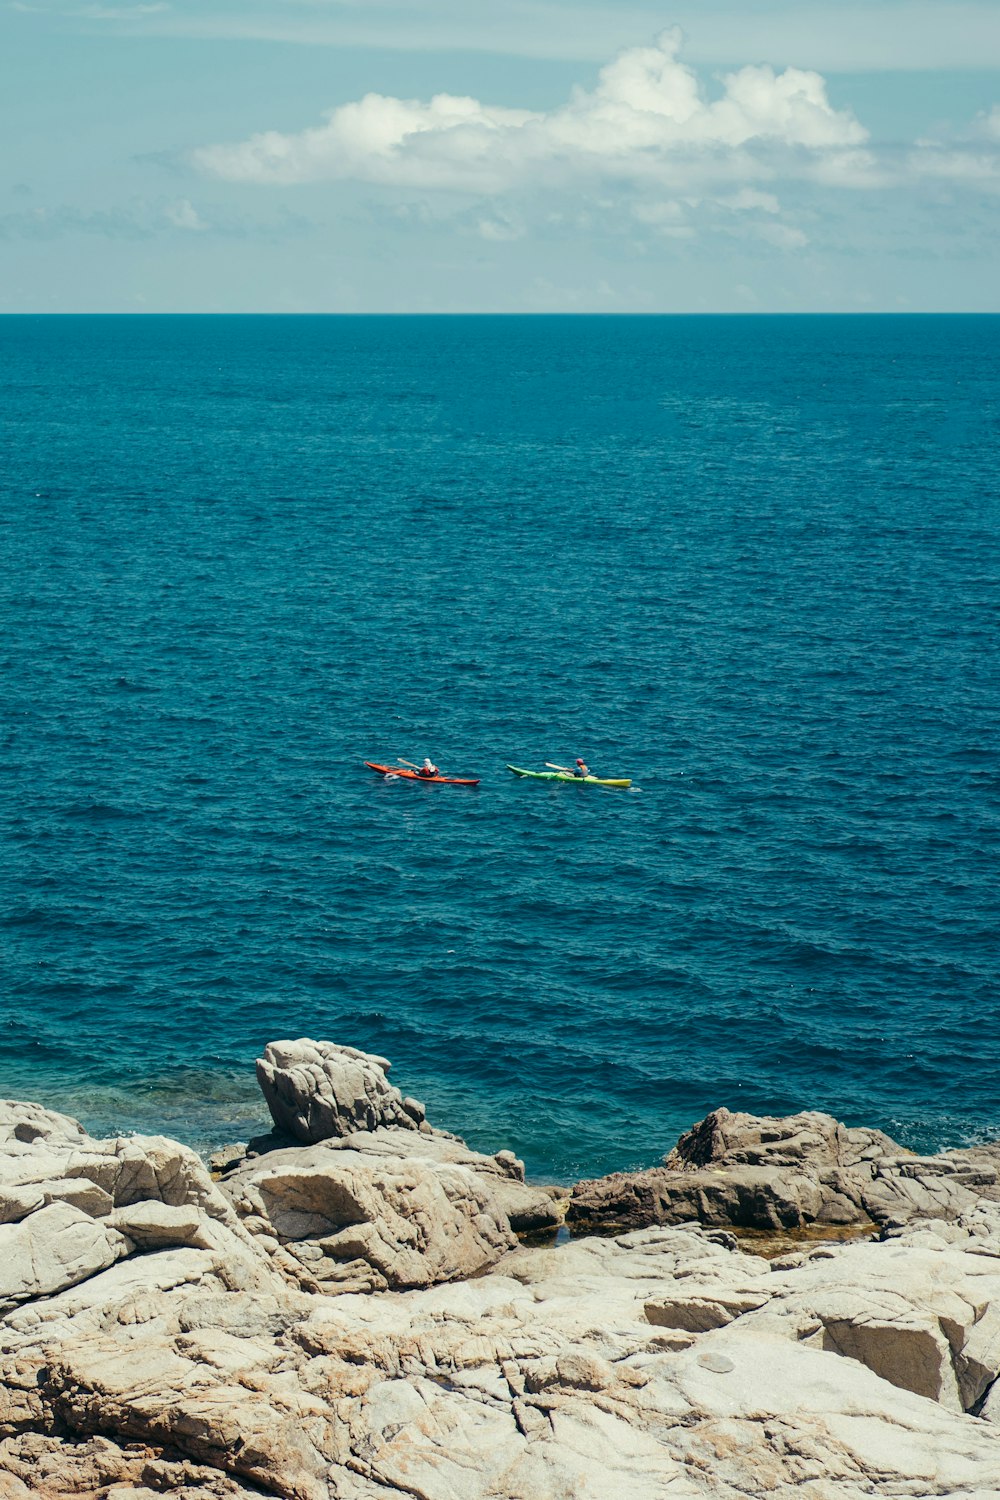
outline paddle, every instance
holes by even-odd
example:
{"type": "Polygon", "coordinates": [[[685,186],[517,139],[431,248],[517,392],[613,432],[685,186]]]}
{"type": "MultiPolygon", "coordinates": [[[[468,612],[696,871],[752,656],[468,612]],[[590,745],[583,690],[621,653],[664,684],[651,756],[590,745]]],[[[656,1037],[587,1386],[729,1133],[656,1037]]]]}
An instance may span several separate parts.
{"type": "MultiPolygon", "coordinates": [[[[584,778],[577,778],[576,772],[568,768],[553,763],[545,762],[544,764],[551,769],[559,771],[572,776],[576,779],[586,779],[584,778]]],[[[609,792],[613,789],[606,787],[600,787],[600,791],[609,792]]]]}
{"type": "Polygon", "coordinates": [[[577,779],[585,779],[589,778],[596,779],[593,772],[588,772],[586,777],[579,777],[578,773],[575,769],[566,767],[552,763],[546,762],[545,765],[551,769],[559,771],[572,776],[577,779]]]}
{"type": "MultiPolygon", "coordinates": [[[[577,777],[577,773],[570,768],[564,767],[554,763],[544,762],[548,768],[559,771],[572,776],[576,779],[587,779],[577,777]]],[[[601,791],[610,791],[613,789],[606,787],[601,787],[601,791]]]]}
{"type": "Polygon", "coordinates": [[[425,776],[429,779],[433,779],[441,773],[435,771],[433,776],[426,772],[423,766],[419,766],[414,763],[406,761],[399,757],[396,758],[400,765],[409,767],[417,771],[420,775],[425,776]]]}

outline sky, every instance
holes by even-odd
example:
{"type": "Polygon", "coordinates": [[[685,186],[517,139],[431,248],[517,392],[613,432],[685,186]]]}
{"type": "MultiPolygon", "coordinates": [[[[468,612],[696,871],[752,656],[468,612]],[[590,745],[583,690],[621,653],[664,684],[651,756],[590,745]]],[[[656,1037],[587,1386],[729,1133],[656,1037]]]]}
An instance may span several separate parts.
{"type": "Polygon", "coordinates": [[[1000,311],[1000,0],[622,0],[101,0],[0,0],[0,312],[719,312],[1000,311]]]}

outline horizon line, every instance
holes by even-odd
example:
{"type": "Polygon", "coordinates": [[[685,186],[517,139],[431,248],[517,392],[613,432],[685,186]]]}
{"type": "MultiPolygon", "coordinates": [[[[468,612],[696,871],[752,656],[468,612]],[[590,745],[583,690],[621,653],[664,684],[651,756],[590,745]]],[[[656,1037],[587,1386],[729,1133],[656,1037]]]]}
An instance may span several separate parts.
{"type": "Polygon", "coordinates": [[[593,310],[445,311],[305,311],[275,310],[205,311],[183,310],[106,310],[100,311],[0,310],[0,319],[21,318],[305,318],[496,318],[605,318],[841,318],[905,317],[938,318],[1000,317],[1000,309],[873,309],[778,310],[760,309],[660,311],[593,310]]]}

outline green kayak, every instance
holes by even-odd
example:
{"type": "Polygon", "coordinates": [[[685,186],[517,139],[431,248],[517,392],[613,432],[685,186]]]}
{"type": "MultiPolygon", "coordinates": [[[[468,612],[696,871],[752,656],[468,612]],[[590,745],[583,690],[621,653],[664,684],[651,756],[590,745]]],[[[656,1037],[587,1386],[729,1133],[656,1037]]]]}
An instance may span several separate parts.
{"type": "Polygon", "coordinates": [[[554,771],[536,772],[520,768],[508,764],[507,769],[517,776],[527,778],[558,782],[567,782],[583,784],[591,784],[606,787],[628,789],[631,785],[631,779],[609,779],[592,776],[582,777],[577,777],[572,774],[554,771]]]}

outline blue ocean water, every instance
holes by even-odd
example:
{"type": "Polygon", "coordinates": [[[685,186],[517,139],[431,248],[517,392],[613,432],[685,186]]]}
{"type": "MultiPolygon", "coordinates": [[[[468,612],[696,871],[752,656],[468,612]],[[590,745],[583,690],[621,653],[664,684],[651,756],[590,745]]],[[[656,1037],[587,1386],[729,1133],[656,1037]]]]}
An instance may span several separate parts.
{"type": "Polygon", "coordinates": [[[997,937],[1000,320],[988,318],[23,318],[0,319],[2,626],[2,1092],[77,1114],[93,1131],[162,1130],[207,1148],[263,1128],[252,1063],[268,1039],[311,1034],[385,1053],[399,1085],[478,1146],[515,1148],[535,1176],[574,1177],[657,1160],[686,1126],[720,1103],[763,1113],[818,1107],[924,1148],[1000,1134],[997,937]],[[515,780],[504,768],[579,756],[602,774],[634,777],[629,793],[515,780]],[[379,781],[360,762],[428,755],[451,773],[483,778],[475,790],[379,781]]]}

